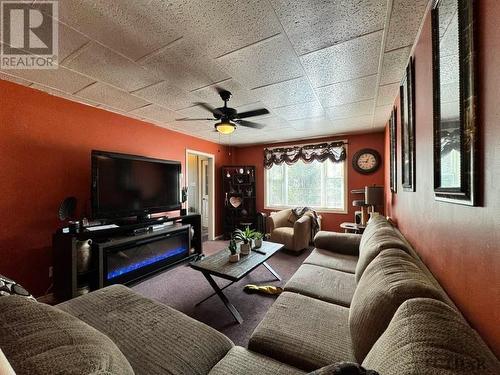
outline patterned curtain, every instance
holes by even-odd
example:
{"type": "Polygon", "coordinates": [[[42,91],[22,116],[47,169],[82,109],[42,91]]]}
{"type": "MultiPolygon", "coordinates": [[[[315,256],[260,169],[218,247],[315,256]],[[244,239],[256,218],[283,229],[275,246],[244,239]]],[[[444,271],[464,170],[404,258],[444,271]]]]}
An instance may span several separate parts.
{"type": "Polygon", "coordinates": [[[264,168],[269,169],[274,165],[280,165],[284,163],[291,165],[300,160],[306,163],[310,163],[316,160],[322,162],[328,159],[334,162],[340,162],[346,159],[346,151],[344,142],[333,142],[302,146],[295,146],[280,148],[264,149],[264,168]]]}

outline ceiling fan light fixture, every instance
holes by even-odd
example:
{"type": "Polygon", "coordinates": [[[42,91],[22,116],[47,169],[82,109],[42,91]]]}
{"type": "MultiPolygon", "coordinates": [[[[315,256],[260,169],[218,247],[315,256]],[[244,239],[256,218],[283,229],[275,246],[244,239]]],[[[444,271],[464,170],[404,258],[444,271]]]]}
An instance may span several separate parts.
{"type": "Polygon", "coordinates": [[[220,122],[215,125],[216,130],[220,133],[226,135],[231,134],[235,131],[236,127],[235,125],[229,122],[220,122]]]}

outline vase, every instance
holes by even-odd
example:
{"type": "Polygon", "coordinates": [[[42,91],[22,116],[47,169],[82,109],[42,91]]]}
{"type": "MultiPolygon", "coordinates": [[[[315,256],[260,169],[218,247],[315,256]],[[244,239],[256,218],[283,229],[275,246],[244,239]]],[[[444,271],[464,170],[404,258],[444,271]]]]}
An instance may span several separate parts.
{"type": "Polygon", "coordinates": [[[76,244],[77,270],[80,273],[88,271],[89,269],[91,257],[91,249],[92,239],[87,239],[89,240],[77,241],[76,244]]]}
{"type": "Polygon", "coordinates": [[[262,239],[254,239],[254,248],[260,248],[262,245],[262,239]]]}
{"type": "Polygon", "coordinates": [[[251,244],[249,243],[241,243],[240,246],[240,253],[243,255],[248,255],[250,253],[251,249],[251,244]]]}
{"type": "Polygon", "coordinates": [[[238,254],[230,254],[229,257],[229,262],[234,263],[239,261],[240,259],[240,254],[236,253],[238,254]]]}

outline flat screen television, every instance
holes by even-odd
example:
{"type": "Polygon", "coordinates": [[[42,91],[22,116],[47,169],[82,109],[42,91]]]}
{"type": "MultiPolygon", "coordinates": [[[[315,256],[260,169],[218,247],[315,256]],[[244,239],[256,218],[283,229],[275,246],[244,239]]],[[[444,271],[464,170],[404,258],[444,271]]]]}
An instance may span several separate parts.
{"type": "Polygon", "coordinates": [[[163,160],[124,154],[93,150],[91,155],[92,159],[92,187],[91,191],[92,209],[92,217],[96,219],[136,216],[143,216],[153,213],[177,210],[181,208],[180,195],[180,185],[181,163],[176,161],[163,160]]]}

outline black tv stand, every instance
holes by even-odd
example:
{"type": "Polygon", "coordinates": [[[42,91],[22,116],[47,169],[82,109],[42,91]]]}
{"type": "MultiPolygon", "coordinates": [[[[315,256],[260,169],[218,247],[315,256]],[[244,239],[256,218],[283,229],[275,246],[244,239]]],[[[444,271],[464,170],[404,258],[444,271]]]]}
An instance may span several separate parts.
{"type": "Polygon", "coordinates": [[[57,299],[61,301],[73,298],[86,292],[98,289],[113,283],[133,284],[183,263],[197,259],[203,255],[201,236],[201,216],[196,214],[182,216],[154,218],[146,223],[123,224],[115,228],[91,231],[85,229],[77,233],[65,233],[60,230],[53,235],[54,271],[54,292],[57,299]],[[131,277],[114,276],[110,281],[106,277],[114,266],[109,263],[108,255],[117,251],[141,258],[139,263],[144,272],[140,273],[135,272],[135,268],[126,268],[131,277]],[[89,270],[82,273],[77,269],[78,249],[81,241],[92,240],[89,270]],[[166,257],[161,254],[152,257],[147,254],[156,248],[170,254],[169,245],[173,254],[166,257]],[[172,223],[162,228],[152,230],[153,224],[172,223]],[[142,228],[147,229],[143,232],[134,234],[134,230],[142,228]],[[159,260],[156,268],[152,262],[148,263],[152,259],[159,260]],[[188,251],[183,250],[188,242],[188,251]]]}

